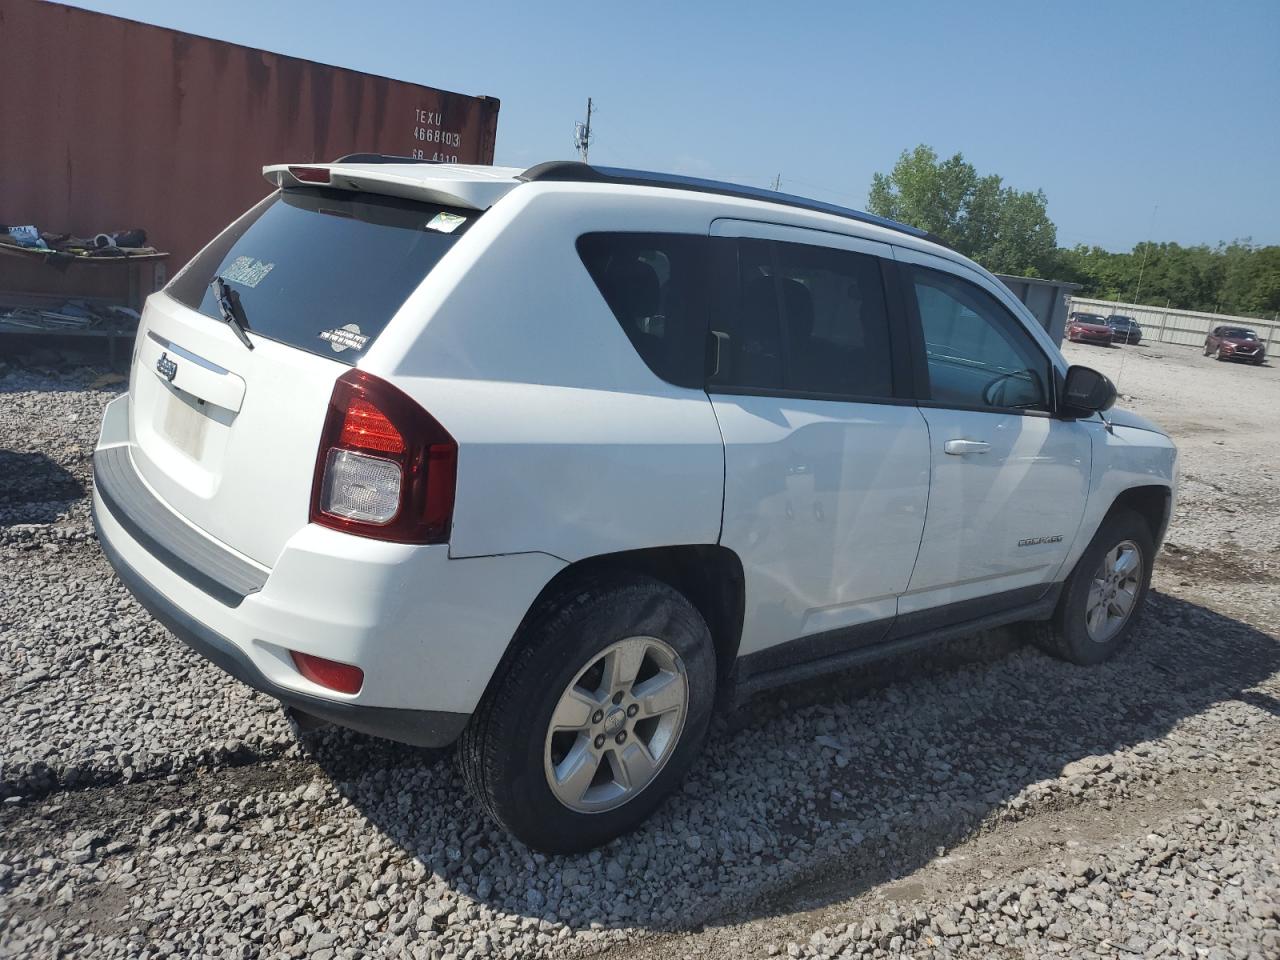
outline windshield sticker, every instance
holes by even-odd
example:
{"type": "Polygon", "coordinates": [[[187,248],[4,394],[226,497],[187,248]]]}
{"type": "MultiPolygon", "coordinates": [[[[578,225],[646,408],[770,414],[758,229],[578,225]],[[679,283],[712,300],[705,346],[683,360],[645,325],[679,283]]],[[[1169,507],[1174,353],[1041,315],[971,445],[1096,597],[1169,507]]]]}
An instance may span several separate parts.
{"type": "Polygon", "coordinates": [[[251,288],[257,287],[260,283],[271,271],[275,267],[274,263],[266,263],[248,256],[239,256],[219,275],[226,281],[251,288]]]}
{"type": "Polygon", "coordinates": [[[462,224],[466,221],[465,217],[458,215],[445,212],[440,212],[426,225],[426,229],[447,233],[452,233],[462,224]]]}
{"type": "Polygon", "coordinates": [[[370,337],[362,334],[358,325],[354,324],[347,324],[342,327],[324,331],[319,334],[320,338],[328,341],[334,352],[341,352],[350,349],[360,350],[364,348],[370,337]]]}

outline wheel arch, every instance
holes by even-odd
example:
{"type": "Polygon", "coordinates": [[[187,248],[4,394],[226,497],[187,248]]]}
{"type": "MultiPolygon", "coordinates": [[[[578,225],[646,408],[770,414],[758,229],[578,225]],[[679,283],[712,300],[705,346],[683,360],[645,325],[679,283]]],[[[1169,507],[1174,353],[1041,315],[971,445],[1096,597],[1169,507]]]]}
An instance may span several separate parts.
{"type": "Polygon", "coordinates": [[[546,584],[532,603],[512,641],[514,647],[525,624],[541,606],[584,581],[604,576],[647,576],[662,582],[683,594],[701,614],[712,635],[717,662],[717,679],[722,688],[731,676],[741,637],[745,606],[744,574],[741,561],[735,552],[719,544],[690,544],[639,549],[592,556],[574,562],[562,569],[546,584]]]}
{"type": "Polygon", "coordinates": [[[1170,487],[1159,484],[1152,484],[1126,488],[1117,495],[1108,511],[1109,515],[1119,509],[1129,509],[1140,515],[1146,522],[1151,532],[1153,542],[1158,550],[1167,530],[1170,519],[1172,500],[1172,491],[1170,487]]]}

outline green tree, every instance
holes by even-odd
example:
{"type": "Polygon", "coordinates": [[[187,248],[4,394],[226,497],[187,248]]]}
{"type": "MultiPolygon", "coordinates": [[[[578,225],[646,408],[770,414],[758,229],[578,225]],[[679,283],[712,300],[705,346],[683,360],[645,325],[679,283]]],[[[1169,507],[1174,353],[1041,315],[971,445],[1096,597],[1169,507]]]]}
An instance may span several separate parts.
{"type": "Polygon", "coordinates": [[[959,153],[942,161],[931,147],[922,144],[910,151],[904,151],[889,173],[875,173],[867,202],[871,212],[925,229],[997,273],[1046,276],[1057,262],[1055,228],[1047,213],[1047,201],[1043,191],[1021,191],[1005,186],[998,174],[981,175],[959,153]]]}
{"type": "Polygon", "coordinates": [[[1113,253],[1098,247],[1078,247],[1058,250],[1054,278],[1082,284],[1082,296],[1129,302],[1134,300],[1181,309],[1273,318],[1280,312],[1280,246],[1256,247],[1246,240],[1211,248],[1207,245],[1183,246],[1176,243],[1140,243],[1127,253],[1113,253]]]}
{"type": "Polygon", "coordinates": [[[1273,316],[1280,311],[1280,246],[1254,247],[1247,241],[1237,241],[1219,248],[1224,259],[1221,298],[1224,302],[1232,304],[1242,313],[1264,316],[1273,316]]]}
{"type": "Polygon", "coordinates": [[[994,272],[1069,281],[1081,284],[1083,296],[1126,302],[1138,301],[1181,309],[1271,318],[1280,313],[1280,246],[1257,247],[1246,239],[1216,246],[1145,242],[1122,254],[1097,247],[1056,248],[1056,230],[1048,215],[1044,191],[1017,191],[994,174],[982,175],[959,154],[941,160],[933,149],[923,144],[902,153],[890,172],[874,174],[867,205],[871,212],[925,229],[994,272]]]}
{"type": "Polygon", "coordinates": [[[1116,254],[1097,246],[1090,247],[1079,245],[1069,249],[1060,249],[1057,253],[1057,266],[1053,278],[1082,284],[1081,295],[1112,300],[1125,299],[1135,288],[1137,265],[1133,265],[1132,274],[1129,269],[1132,259],[1129,254],[1116,254]]]}
{"type": "Polygon", "coordinates": [[[993,231],[987,230],[975,241],[976,258],[995,272],[1014,275],[1049,277],[1056,259],[1056,228],[1047,215],[1045,194],[1041,191],[1023,192],[1005,186],[1000,192],[993,231]]]}

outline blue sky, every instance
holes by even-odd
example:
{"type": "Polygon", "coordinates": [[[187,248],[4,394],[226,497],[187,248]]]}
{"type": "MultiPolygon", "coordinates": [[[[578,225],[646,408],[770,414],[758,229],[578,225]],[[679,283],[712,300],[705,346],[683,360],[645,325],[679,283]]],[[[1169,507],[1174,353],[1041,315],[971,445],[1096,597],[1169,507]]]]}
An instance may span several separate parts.
{"type": "Polygon", "coordinates": [[[863,207],[873,171],[887,171],[901,151],[923,141],[944,155],[959,151],[983,173],[996,172],[1018,189],[1045,189],[1061,245],[1084,243],[1122,250],[1145,238],[1204,244],[1250,236],[1257,243],[1280,243],[1280,4],[1277,0],[1058,2],[751,2],[564,3],[284,0],[223,0],[207,4],[153,0],[89,0],[76,5],[221,39],[502,101],[496,162],[520,165],[573,155],[571,134],[589,93],[596,101],[592,162],[666,170],[766,186],[780,173],[784,190],[863,207]]]}

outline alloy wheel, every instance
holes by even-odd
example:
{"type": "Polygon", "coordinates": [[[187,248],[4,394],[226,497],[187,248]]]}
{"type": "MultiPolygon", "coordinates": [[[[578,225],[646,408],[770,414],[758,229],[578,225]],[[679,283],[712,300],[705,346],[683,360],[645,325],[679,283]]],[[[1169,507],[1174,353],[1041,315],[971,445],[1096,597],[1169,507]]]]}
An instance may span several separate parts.
{"type": "Polygon", "coordinates": [[[577,812],[596,813],[614,809],[631,800],[654,780],[675,750],[684,726],[688,704],[688,680],[682,659],[667,643],[654,637],[631,637],[610,645],[585,664],[563,692],[555,708],[545,737],[544,768],[550,790],[563,805],[577,812]]]}
{"type": "Polygon", "coordinates": [[[1086,626],[1090,639],[1098,643],[1105,643],[1114,638],[1127,622],[1135,609],[1141,586],[1143,565],[1141,550],[1134,541],[1124,540],[1106,552],[1099,567],[1092,578],[1086,603],[1086,626]]]}

